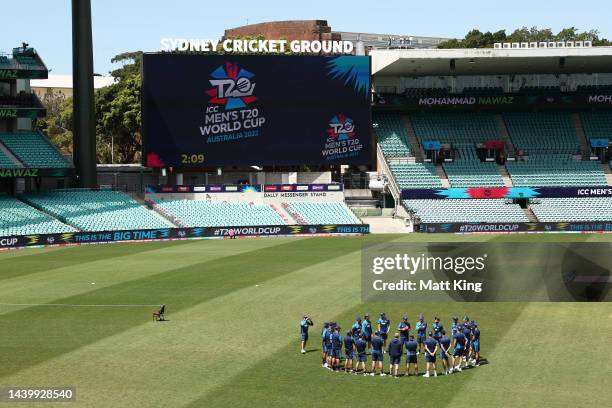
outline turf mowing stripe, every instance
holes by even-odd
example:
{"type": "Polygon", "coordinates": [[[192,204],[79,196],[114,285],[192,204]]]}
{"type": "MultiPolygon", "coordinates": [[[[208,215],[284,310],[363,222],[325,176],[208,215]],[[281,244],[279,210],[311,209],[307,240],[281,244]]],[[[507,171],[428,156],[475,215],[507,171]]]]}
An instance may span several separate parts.
{"type": "Polygon", "coordinates": [[[161,306],[158,304],[153,305],[151,304],[144,305],[132,304],[71,304],[49,303],[45,304],[19,303],[0,303],[0,306],[19,306],[52,307],[154,307],[161,306]]]}
{"type": "Polygon", "coordinates": [[[312,313],[318,326],[312,333],[312,344],[316,344],[321,321],[318,317],[338,314],[353,306],[351,300],[359,299],[359,257],[353,251],[342,256],[311,265],[265,281],[255,279],[248,286],[174,313],[169,309],[169,321],[162,323],[149,322],[95,342],[2,379],[2,383],[18,384],[24,382],[48,383],[53,375],[77,387],[79,406],[99,406],[100,395],[112,399],[112,406],[132,406],[149,407],[167,406],[178,407],[198,398],[203,392],[231,379],[235,373],[242,372],[291,343],[296,353],[298,324],[301,314],[305,311],[312,313]],[[315,283],[327,282],[324,287],[315,283]]]}
{"type": "MultiPolygon", "coordinates": [[[[120,303],[151,304],[166,303],[170,315],[184,309],[240,289],[270,280],[306,266],[332,260],[340,255],[359,250],[363,240],[357,239],[314,238],[301,240],[287,239],[270,248],[259,249],[243,254],[207,261],[134,280],[68,298],[59,299],[54,303],[75,304],[109,304],[120,303]],[[283,262],[278,262],[279,256],[283,256],[283,262]]],[[[12,355],[11,359],[0,365],[0,376],[5,376],[69,352],[106,337],[114,335],[146,322],[152,317],[149,313],[138,314],[128,309],[63,308],[61,320],[55,313],[41,307],[33,307],[0,316],[0,325],[5,328],[0,334],[0,350],[2,356],[12,355]]],[[[250,241],[242,240],[225,243],[228,249],[239,248],[250,241]]],[[[390,238],[381,236],[368,239],[383,241],[390,238]]],[[[128,271],[138,265],[125,265],[128,271]]]]}
{"type": "Polygon", "coordinates": [[[166,246],[178,246],[187,244],[189,242],[183,241],[164,242],[165,246],[158,243],[149,243],[146,245],[129,244],[113,245],[112,250],[101,250],[101,247],[97,245],[87,245],[79,247],[63,247],[61,250],[44,248],[28,249],[21,252],[28,255],[13,257],[11,252],[0,253],[0,281],[17,277],[25,276],[58,268],[65,268],[69,266],[78,265],[87,262],[104,261],[125,256],[132,256],[136,254],[150,252],[166,246]]]}
{"type": "MultiPolygon", "coordinates": [[[[224,245],[220,241],[203,243],[192,241],[188,244],[179,246],[170,245],[166,247],[155,244],[155,250],[116,257],[110,256],[106,259],[98,260],[40,272],[33,274],[4,280],[0,286],[0,301],[13,304],[22,303],[42,304],[57,302],[59,299],[86,293],[102,288],[160,273],[168,270],[200,263],[204,259],[208,261],[225,256],[233,255],[238,256],[245,251],[277,245],[276,242],[262,240],[238,245],[224,245]]],[[[114,253],[115,248],[111,246],[99,247],[99,251],[114,253]]],[[[14,312],[15,308],[3,310],[0,306],[0,314],[14,312]]],[[[103,304],[108,302],[96,302],[103,304]]]]}

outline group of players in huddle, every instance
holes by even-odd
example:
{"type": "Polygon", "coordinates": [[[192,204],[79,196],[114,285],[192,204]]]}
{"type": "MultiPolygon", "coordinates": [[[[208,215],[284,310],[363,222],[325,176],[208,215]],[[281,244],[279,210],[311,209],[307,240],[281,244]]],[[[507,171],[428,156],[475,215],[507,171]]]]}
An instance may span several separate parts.
{"type": "MultiPolygon", "coordinates": [[[[410,369],[414,366],[414,375],[419,375],[417,356],[423,352],[425,356],[426,366],[424,377],[430,377],[430,371],[433,370],[433,376],[437,376],[436,359],[438,352],[443,366],[443,371],[445,375],[460,371],[469,365],[475,367],[480,365],[480,331],[475,321],[466,316],[461,323],[457,317],[452,318],[450,337],[441,323],[439,318],[435,317],[429,333],[424,316],[420,315],[415,326],[417,337],[409,333],[412,329],[407,316],[403,316],[392,339],[387,343],[391,322],[383,312],[377,322],[377,330],[373,330],[373,325],[368,314],[364,314],[364,320],[359,316],[343,337],[340,326],[333,322],[324,322],[321,334],[322,342],[322,366],[335,371],[375,376],[378,371],[382,377],[387,375],[383,369],[383,354],[389,354],[389,376],[398,377],[400,361],[405,349],[406,357],[405,375],[410,376],[410,369]],[[371,350],[371,371],[367,369],[367,350],[371,350]],[[344,348],[344,367],[341,367],[341,357],[344,348]]],[[[310,316],[304,315],[300,323],[301,352],[304,353],[308,338],[309,327],[314,324],[310,316]]]]}

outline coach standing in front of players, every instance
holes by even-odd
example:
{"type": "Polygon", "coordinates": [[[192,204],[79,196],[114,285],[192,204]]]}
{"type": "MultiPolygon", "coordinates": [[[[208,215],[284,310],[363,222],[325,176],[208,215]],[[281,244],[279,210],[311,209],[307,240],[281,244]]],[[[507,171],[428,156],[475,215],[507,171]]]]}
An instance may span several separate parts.
{"type": "Polygon", "coordinates": [[[362,327],[361,330],[365,337],[365,339],[367,343],[368,348],[371,348],[372,326],[368,312],[364,315],[364,319],[362,323],[362,327]]]}
{"type": "Polygon", "coordinates": [[[383,340],[383,353],[387,347],[387,343],[388,331],[390,327],[391,321],[387,318],[385,313],[383,311],[381,314],[380,312],[380,317],[378,320],[378,330],[383,340]]]}
{"type": "Polygon", "coordinates": [[[427,324],[424,318],[424,314],[420,314],[419,318],[416,324],[417,337],[418,349],[418,354],[420,354],[422,350],[422,346],[426,338],[426,334],[427,324]]]}
{"type": "Polygon", "coordinates": [[[441,333],[443,329],[443,326],[440,321],[439,317],[436,316],[434,319],[434,323],[432,324],[433,336],[434,339],[439,342],[440,338],[442,337],[441,333]]]}
{"type": "Polygon", "coordinates": [[[313,325],[313,321],[311,319],[308,315],[304,315],[303,318],[300,323],[300,330],[301,348],[301,352],[302,354],[306,353],[306,352],[305,348],[308,340],[308,333],[309,327],[313,325]]]}

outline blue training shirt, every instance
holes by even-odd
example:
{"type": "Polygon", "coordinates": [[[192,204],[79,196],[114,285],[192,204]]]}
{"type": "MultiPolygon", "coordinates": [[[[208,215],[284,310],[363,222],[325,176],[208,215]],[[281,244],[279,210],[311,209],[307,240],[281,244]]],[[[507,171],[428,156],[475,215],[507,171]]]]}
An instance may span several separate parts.
{"type": "Polygon", "coordinates": [[[364,333],[368,335],[371,335],[372,333],[372,326],[371,321],[365,320],[362,323],[362,333],[364,333]]]}
{"type": "Polygon", "coordinates": [[[345,336],[344,339],[344,343],[345,351],[350,352],[348,351],[353,351],[354,346],[355,344],[355,340],[350,336],[345,336]]]}
{"type": "Polygon", "coordinates": [[[361,354],[365,354],[366,352],[367,342],[362,339],[357,339],[355,343],[355,345],[357,352],[361,354]]]}
{"type": "Polygon", "coordinates": [[[339,333],[335,333],[331,335],[332,349],[336,350],[340,350],[342,347],[342,337],[339,333]]]}
{"type": "Polygon", "coordinates": [[[307,320],[303,319],[305,320],[301,320],[300,325],[300,329],[302,334],[308,334],[309,326],[311,326],[311,323],[307,320]]]}
{"type": "Polygon", "coordinates": [[[406,352],[408,356],[416,356],[418,345],[414,340],[413,340],[406,342],[406,352]]]}
{"type": "Polygon", "coordinates": [[[420,319],[416,324],[416,328],[417,332],[421,333],[421,334],[426,332],[427,326],[427,324],[425,320],[421,321],[420,319]]]}
{"type": "Polygon", "coordinates": [[[382,352],[383,346],[384,341],[383,341],[382,337],[378,336],[374,335],[376,336],[373,336],[371,342],[373,350],[376,351],[382,352]]]}
{"type": "Polygon", "coordinates": [[[389,328],[391,323],[389,319],[384,319],[380,318],[377,322],[380,327],[380,332],[383,333],[388,333],[389,328]]]}

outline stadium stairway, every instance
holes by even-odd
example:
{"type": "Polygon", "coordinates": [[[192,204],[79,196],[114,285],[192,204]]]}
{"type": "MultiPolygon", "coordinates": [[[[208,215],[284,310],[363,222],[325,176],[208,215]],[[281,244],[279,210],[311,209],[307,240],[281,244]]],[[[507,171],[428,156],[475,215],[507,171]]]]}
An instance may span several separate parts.
{"type": "Polygon", "coordinates": [[[450,182],[446,173],[443,166],[441,165],[437,165],[435,166],[436,170],[436,173],[439,177],[443,188],[447,188],[451,187],[450,182]]]}
{"type": "Polygon", "coordinates": [[[606,181],[608,186],[612,186],[612,171],[610,165],[611,164],[605,163],[603,164],[602,165],[603,171],[606,178],[606,181]]]}
{"type": "Polygon", "coordinates": [[[513,187],[513,184],[510,176],[508,172],[508,171],[504,165],[497,165],[497,167],[499,171],[504,182],[504,187],[513,187]]]}
{"type": "Polygon", "coordinates": [[[12,162],[13,165],[10,167],[17,168],[21,168],[25,167],[9,149],[0,142],[0,163],[4,166],[9,167],[8,162],[12,162]]]}
{"type": "Polygon", "coordinates": [[[588,160],[590,153],[590,148],[584,128],[581,117],[579,113],[575,113],[571,116],[573,116],[574,125],[576,129],[576,134],[583,160],[588,160]]]}
{"type": "Polygon", "coordinates": [[[182,226],[166,214],[163,213],[160,209],[153,205],[152,205],[150,201],[141,198],[137,195],[128,193],[130,197],[139,203],[145,208],[153,215],[159,219],[166,224],[170,228],[182,227],[182,226]]]}
{"type": "Polygon", "coordinates": [[[299,223],[297,219],[285,208],[281,205],[282,206],[278,206],[276,205],[271,203],[270,205],[274,211],[278,212],[277,213],[285,223],[285,224],[290,225],[297,224],[299,223]]]}
{"type": "Polygon", "coordinates": [[[502,114],[496,114],[496,121],[503,139],[505,142],[506,149],[509,157],[515,157],[515,148],[513,144],[505,121],[502,114]]]}
{"type": "Polygon", "coordinates": [[[529,222],[538,222],[538,220],[535,214],[531,208],[529,207],[525,207],[527,208],[523,208],[523,211],[527,218],[528,218],[529,222]]]}
{"type": "Polygon", "coordinates": [[[410,118],[408,115],[403,115],[402,118],[407,131],[408,137],[409,142],[412,147],[415,158],[417,161],[422,162],[425,156],[421,145],[419,142],[415,131],[410,118]]]}

